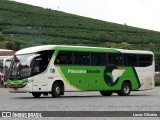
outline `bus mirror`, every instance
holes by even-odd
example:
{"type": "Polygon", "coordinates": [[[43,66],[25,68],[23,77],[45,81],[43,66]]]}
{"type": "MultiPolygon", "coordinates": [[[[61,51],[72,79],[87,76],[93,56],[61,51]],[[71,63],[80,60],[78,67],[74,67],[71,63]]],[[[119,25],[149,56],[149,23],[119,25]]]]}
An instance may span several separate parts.
{"type": "Polygon", "coordinates": [[[40,54],[36,54],[31,56],[27,59],[27,66],[30,67],[32,61],[35,57],[40,56],[40,54]]]}

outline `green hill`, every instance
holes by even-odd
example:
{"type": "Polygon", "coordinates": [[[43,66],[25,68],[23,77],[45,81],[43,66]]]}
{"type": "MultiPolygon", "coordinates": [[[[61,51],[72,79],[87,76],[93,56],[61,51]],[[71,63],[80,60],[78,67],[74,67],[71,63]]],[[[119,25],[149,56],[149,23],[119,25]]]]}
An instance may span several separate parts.
{"type": "Polygon", "coordinates": [[[129,26],[112,23],[98,20],[79,16],[49,9],[46,9],[25,4],[15,2],[6,0],[1,0],[0,3],[0,48],[8,48],[17,50],[22,48],[35,45],[54,44],[59,44],[82,45],[96,46],[115,47],[120,48],[135,49],[150,50],[155,52],[159,52],[160,46],[160,32],[142,29],[129,26]]]}

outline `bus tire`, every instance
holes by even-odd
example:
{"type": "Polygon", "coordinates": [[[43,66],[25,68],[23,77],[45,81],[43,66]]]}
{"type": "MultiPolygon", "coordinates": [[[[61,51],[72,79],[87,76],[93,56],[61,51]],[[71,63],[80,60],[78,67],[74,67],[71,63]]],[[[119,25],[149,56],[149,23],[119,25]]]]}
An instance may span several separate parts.
{"type": "Polygon", "coordinates": [[[41,93],[37,92],[33,92],[32,94],[34,98],[39,98],[41,95],[41,93]]]}
{"type": "Polygon", "coordinates": [[[100,91],[100,94],[103,96],[111,96],[113,92],[111,91],[100,91]]]}
{"type": "Polygon", "coordinates": [[[121,87],[121,90],[116,93],[120,96],[129,96],[129,95],[131,91],[131,84],[128,82],[124,82],[121,87]]]}
{"type": "Polygon", "coordinates": [[[51,92],[52,96],[53,97],[60,97],[60,96],[62,92],[62,88],[60,83],[58,82],[57,82],[53,84],[52,89],[52,94],[51,92]]]}

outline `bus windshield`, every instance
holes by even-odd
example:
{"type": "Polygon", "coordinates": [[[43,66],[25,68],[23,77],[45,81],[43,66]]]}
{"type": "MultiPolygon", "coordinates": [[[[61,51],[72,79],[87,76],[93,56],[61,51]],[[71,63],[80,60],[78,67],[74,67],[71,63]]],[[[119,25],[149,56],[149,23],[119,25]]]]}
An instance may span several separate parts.
{"type": "Polygon", "coordinates": [[[11,64],[10,71],[9,79],[13,80],[14,79],[22,79],[26,78],[39,74],[43,72],[47,69],[49,62],[54,52],[53,50],[45,50],[47,51],[42,51],[35,53],[30,54],[14,55],[13,59],[11,64]],[[30,61],[30,66],[28,63],[29,59],[30,61]]]}
{"type": "Polygon", "coordinates": [[[14,55],[12,63],[11,62],[10,74],[9,78],[12,79],[17,78],[15,79],[20,79],[24,78],[29,77],[30,71],[29,66],[27,66],[27,59],[34,54],[26,54],[24,55],[14,55]]]}

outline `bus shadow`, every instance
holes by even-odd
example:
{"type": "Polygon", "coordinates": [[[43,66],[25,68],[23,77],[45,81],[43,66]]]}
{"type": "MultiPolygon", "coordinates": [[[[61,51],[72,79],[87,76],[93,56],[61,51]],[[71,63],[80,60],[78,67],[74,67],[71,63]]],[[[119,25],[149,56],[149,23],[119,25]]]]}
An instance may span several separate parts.
{"type": "Polygon", "coordinates": [[[28,97],[15,97],[11,99],[68,99],[72,98],[70,99],[77,98],[107,98],[105,99],[109,98],[107,99],[114,98],[124,98],[137,97],[135,98],[139,97],[143,97],[154,96],[152,95],[136,95],[122,96],[115,95],[109,96],[94,95],[86,96],[87,95],[81,96],[76,95],[78,96],[72,95],[74,96],[62,96],[55,98],[51,96],[41,96],[40,98],[28,97]]]}

